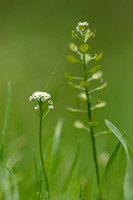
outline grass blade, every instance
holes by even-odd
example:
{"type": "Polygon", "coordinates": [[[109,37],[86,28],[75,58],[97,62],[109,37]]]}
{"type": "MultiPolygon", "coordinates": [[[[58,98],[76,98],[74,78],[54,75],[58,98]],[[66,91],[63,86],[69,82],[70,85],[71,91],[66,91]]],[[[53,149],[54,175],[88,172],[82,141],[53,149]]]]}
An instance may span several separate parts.
{"type": "Polygon", "coordinates": [[[14,175],[12,171],[10,170],[12,169],[7,168],[9,167],[4,164],[2,162],[0,165],[5,169],[6,169],[11,176],[12,177],[13,185],[13,191],[12,200],[19,200],[19,192],[16,180],[14,175]]]}
{"type": "Polygon", "coordinates": [[[97,196],[97,200],[100,200],[101,198],[102,191],[106,178],[113,163],[113,161],[114,161],[118,151],[121,143],[119,142],[115,148],[111,156],[110,155],[110,159],[108,161],[103,173],[100,184],[98,190],[97,196]]]}
{"type": "Polygon", "coordinates": [[[79,196],[79,200],[85,200],[85,199],[82,195],[82,187],[80,183],[80,191],[79,196]]]}
{"type": "Polygon", "coordinates": [[[133,198],[133,154],[131,148],[126,140],[120,132],[112,123],[107,120],[105,120],[105,122],[108,127],[116,136],[119,140],[123,146],[124,147],[127,159],[127,165],[125,178],[124,183],[124,200],[132,200],[133,198]]]}
{"type": "Polygon", "coordinates": [[[38,170],[37,166],[36,153],[34,149],[34,162],[35,170],[36,184],[36,190],[37,196],[37,200],[40,200],[41,192],[41,181],[39,181],[38,170]]]}
{"type": "Polygon", "coordinates": [[[49,176],[49,181],[51,182],[53,176],[57,167],[59,158],[59,155],[61,143],[62,129],[63,122],[62,119],[60,119],[57,124],[55,131],[54,139],[53,140],[52,150],[50,163],[49,176]]]}
{"type": "Polygon", "coordinates": [[[63,188],[62,192],[65,193],[67,189],[71,183],[71,181],[72,181],[75,170],[77,163],[79,155],[79,152],[80,146],[78,145],[74,159],[70,170],[68,176],[64,185],[63,188]]]}
{"type": "Polygon", "coordinates": [[[6,138],[6,136],[8,124],[9,116],[10,109],[11,99],[11,85],[9,81],[8,83],[8,97],[7,101],[6,110],[4,124],[3,130],[1,143],[0,148],[0,162],[4,161],[3,160],[4,154],[5,136],[6,138]]]}

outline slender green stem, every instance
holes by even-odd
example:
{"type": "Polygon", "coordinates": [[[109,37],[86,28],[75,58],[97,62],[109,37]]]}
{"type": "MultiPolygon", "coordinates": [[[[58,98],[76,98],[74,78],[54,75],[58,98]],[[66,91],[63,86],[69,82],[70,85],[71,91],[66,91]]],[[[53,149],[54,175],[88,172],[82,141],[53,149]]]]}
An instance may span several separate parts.
{"type": "Polygon", "coordinates": [[[40,118],[39,133],[39,145],[40,155],[42,168],[45,182],[46,186],[46,190],[48,194],[48,199],[50,200],[50,193],[48,179],[45,167],[43,158],[42,143],[42,119],[43,115],[42,117],[43,112],[42,114],[42,108],[40,108],[40,118]]]}
{"type": "MultiPolygon", "coordinates": [[[[90,127],[91,138],[92,142],[93,154],[94,158],[95,166],[97,181],[98,187],[100,183],[99,169],[98,168],[97,156],[96,147],[94,133],[93,127],[90,127]]],[[[91,108],[90,97],[88,92],[88,88],[86,86],[85,91],[87,99],[88,116],[89,122],[93,121],[92,120],[91,108]]],[[[85,52],[83,52],[83,63],[84,77],[84,81],[87,81],[87,74],[86,63],[85,56],[85,52]]],[[[83,44],[85,44],[85,41],[83,36],[83,44]]]]}
{"type": "Polygon", "coordinates": [[[7,101],[6,110],[4,124],[2,136],[0,147],[0,162],[3,162],[4,156],[5,142],[6,135],[8,126],[8,123],[10,111],[11,99],[11,85],[9,81],[8,83],[8,97],[7,101]]]}

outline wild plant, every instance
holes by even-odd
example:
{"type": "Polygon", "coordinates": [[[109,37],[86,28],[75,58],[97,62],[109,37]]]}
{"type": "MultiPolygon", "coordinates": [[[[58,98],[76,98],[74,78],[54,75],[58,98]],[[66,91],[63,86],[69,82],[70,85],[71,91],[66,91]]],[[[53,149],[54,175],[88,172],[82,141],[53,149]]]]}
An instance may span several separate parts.
{"type": "Polygon", "coordinates": [[[42,127],[42,123],[45,118],[50,111],[54,109],[53,102],[51,99],[51,95],[46,92],[43,92],[37,91],[30,96],[29,99],[31,101],[35,104],[34,109],[38,112],[39,120],[39,135],[38,133],[39,141],[39,150],[41,165],[41,169],[40,171],[40,166],[37,160],[36,154],[34,153],[35,176],[36,182],[36,199],[39,200],[43,199],[47,200],[56,199],[60,200],[62,199],[67,200],[67,198],[71,198],[71,196],[76,196],[72,194],[77,188],[72,191],[70,187],[71,183],[72,184],[75,171],[77,163],[79,152],[79,147],[77,147],[76,151],[72,165],[69,170],[67,176],[63,182],[62,178],[63,174],[62,173],[62,161],[60,161],[60,150],[62,133],[61,128],[62,130],[62,120],[59,120],[59,121],[56,128],[54,136],[51,143],[47,142],[46,148],[44,150],[42,142],[43,144],[42,134],[43,132],[42,127]],[[58,174],[58,180],[55,179],[56,173],[58,174]],[[42,174],[43,176],[43,181],[42,178],[42,174]],[[57,194],[56,192],[57,189],[57,194]]]}
{"type": "MultiPolygon", "coordinates": [[[[43,120],[49,112],[49,111],[54,109],[53,103],[51,99],[51,95],[46,92],[42,92],[38,91],[34,93],[29,97],[29,99],[31,102],[32,100],[35,105],[34,109],[38,111],[39,119],[39,150],[41,163],[42,169],[42,171],[44,178],[46,189],[45,196],[47,196],[48,200],[50,199],[50,194],[49,183],[47,174],[46,170],[43,156],[42,139],[42,122],[43,120]]],[[[41,190],[37,191],[37,198],[40,199],[41,197],[41,190]]],[[[36,170],[38,170],[37,169],[37,165],[35,161],[36,170]]],[[[37,171],[36,171],[36,175],[37,175],[37,171]]],[[[38,183],[38,179],[37,177],[37,181],[38,183]]]]}
{"type": "Polygon", "coordinates": [[[96,200],[102,200],[102,190],[111,166],[118,151],[121,143],[124,147],[127,155],[127,169],[124,186],[124,200],[133,200],[133,190],[131,190],[131,186],[133,189],[133,179],[131,167],[130,156],[133,161],[133,157],[128,154],[133,155],[131,148],[127,145],[127,141],[125,141],[124,136],[118,131],[116,127],[107,120],[105,121],[107,126],[109,129],[106,131],[102,131],[96,134],[94,128],[100,124],[96,121],[93,116],[93,111],[96,109],[101,109],[106,105],[105,101],[100,100],[95,98],[95,93],[102,91],[107,85],[107,83],[103,83],[103,73],[99,64],[94,66],[89,62],[94,61],[98,61],[102,58],[103,53],[92,55],[88,52],[89,48],[88,40],[95,37],[95,31],[91,31],[88,27],[90,25],[86,22],[79,22],[75,30],[72,31],[72,37],[81,45],[77,45],[74,43],[70,43],[69,47],[76,55],[76,57],[71,55],[67,56],[68,60],[72,63],[80,64],[82,68],[82,75],[77,77],[69,74],[65,72],[65,77],[69,80],[68,84],[74,89],[76,89],[79,91],[77,95],[76,99],[78,103],[78,108],[74,108],[68,107],[67,108],[70,112],[86,114],[88,118],[88,124],[86,125],[80,121],[75,121],[74,126],[79,129],[83,129],[90,133],[91,137],[92,145],[93,156],[95,165],[95,171],[97,182],[98,187],[98,191],[96,196],[96,200]],[[119,141],[108,161],[103,172],[102,176],[100,176],[99,171],[99,167],[97,155],[96,140],[97,136],[110,133],[111,131],[118,137],[119,141]],[[101,85],[94,88],[93,85],[97,85],[100,81],[101,85]]]}
{"type": "Polygon", "coordinates": [[[94,37],[95,35],[95,31],[92,32],[88,27],[88,23],[87,22],[83,22],[83,23],[79,22],[77,28],[76,26],[76,31],[72,31],[72,36],[76,39],[80,41],[81,44],[78,49],[78,47],[75,43],[71,43],[70,45],[70,49],[77,54],[79,58],[76,58],[70,55],[68,56],[67,57],[71,63],[79,63],[82,65],[83,75],[79,77],[72,76],[68,74],[65,73],[65,77],[70,81],[68,83],[74,88],[79,90],[80,92],[78,95],[78,102],[87,104],[86,105],[86,110],[82,109],[70,108],[69,106],[67,109],[72,112],[79,113],[83,113],[87,114],[88,118],[88,127],[84,126],[82,122],[76,121],[74,124],[76,128],[81,128],[85,129],[90,132],[91,136],[93,152],[97,182],[98,186],[100,182],[100,179],[98,165],[97,156],[96,145],[96,141],[95,143],[96,136],[94,132],[94,127],[98,125],[99,123],[94,120],[92,114],[93,110],[101,108],[105,106],[106,104],[104,101],[98,100],[93,99],[93,94],[98,91],[98,92],[102,90],[106,87],[107,83],[104,83],[98,87],[95,88],[90,90],[89,88],[92,83],[93,85],[93,81],[97,81],[103,82],[102,78],[103,74],[101,70],[100,69],[100,65],[97,65],[88,69],[88,64],[93,60],[99,61],[102,57],[102,53],[91,56],[88,52],[89,46],[87,43],[89,39],[94,37]],[[78,81],[79,83],[78,85],[71,81],[78,81]]]}

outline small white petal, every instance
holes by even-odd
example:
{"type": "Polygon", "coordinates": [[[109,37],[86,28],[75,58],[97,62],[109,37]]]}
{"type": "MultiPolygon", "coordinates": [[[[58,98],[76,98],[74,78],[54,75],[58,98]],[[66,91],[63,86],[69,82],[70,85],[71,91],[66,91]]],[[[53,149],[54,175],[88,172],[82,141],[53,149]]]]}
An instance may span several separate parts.
{"type": "Polygon", "coordinates": [[[29,98],[29,101],[32,101],[33,99],[33,97],[31,95],[29,98]]]}
{"type": "Polygon", "coordinates": [[[54,106],[52,105],[50,105],[48,106],[49,110],[53,110],[54,108],[54,106]]]}
{"type": "Polygon", "coordinates": [[[50,100],[47,102],[52,105],[54,103],[50,100]]]}
{"type": "Polygon", "coordinates": [[[46,98],[44,97],[42,97],[41,100],[42,101],[44,102],[45,100],[46,102],[46,98]]]}
{"type": "Polygon", "coordinates": [[[39,108],[39,105],[37,105],[33,108],[36,110],[40,109],[39,108]]]}

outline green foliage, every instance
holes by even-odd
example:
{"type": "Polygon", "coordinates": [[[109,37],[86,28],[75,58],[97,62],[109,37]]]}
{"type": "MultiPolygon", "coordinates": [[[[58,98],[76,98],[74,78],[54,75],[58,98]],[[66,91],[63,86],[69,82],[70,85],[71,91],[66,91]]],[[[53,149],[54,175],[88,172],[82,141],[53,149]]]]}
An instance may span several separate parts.
{"type": "Polygon", "coordinates": [[[97,73],[97,70],[98,72],[101,66],[99,65],[97,65],[93,67],[90,71],[90,72],[95,73],[97,73]]]}
{"type": "Polygon", "coordinates": [[[13,173],[10,168],[6,165],[2,163],[0,165],[1,169],[1,173],[0,175],[2,184],[1,185],[2,189],[3,187],[3,193],[6,193],[6,197],[8,197],[10,199],[15,200],[19,200],[19,193],[18,186],[16,180],[16,179],[13,173]],[[7,184],[9,187],[8,193],[7,190],[7,184]],[[11,176],[11,182],[9,177],[9,176],[11,176]],[[7,172],[8,174],[5,173],[7,172]],[[12,189],[13,186],[13,191],[12,189]]]}
{"type": "Polygon", "coordinates": [[[80,81],[80,85],[84,88],[87,88],[90,84],[90,83],[86,81],[82,81],[81,83],[80,81]]]}
{"type": "Polygon", "coordinates": [[[5,145],[6,136],[7,132],[8,124],[10,110],[11,100],[11,85],[8,81],[8,95],[6,109],[4,124],[4,126],[2,136],[0,150],[0,191],[2,188],[2,199],[3,197],[3,196],[8,199],[17,200],[19,200],[19,192],[17,182],[15,177],[11,169],[5,163],[5,157],[4,153],[5,145]],[[8,187],[8,191],[7,189],[8,187]]]}
{"type": "Polygon", "coordinates": [[[71,88],[74,89],[80,89],[80,86],[73,83],[74,82],[69,81],[68,83],[71,88]]]}
{"type": "Polygon", "coordinates": [[[84,53],[85,52],[89,49],[89,45],[85,44],[84,44],[79,47],[80,51],[84,53]]]}
{"type": "Polygon", "coordinates": [[[99,61],[102,57],[103,55],[102,51],[100,54],[96,55],[95,56],[95,60],[99,61]]]}
{"type": "Polygon", "coordinates": [[[6,135],[8,126],[9,115],[11,102],[11,85],[8,81],[8,96],[6,110],[4,124],[2,136],[0,147],[0,162],[2,162],[4,158],[4,148],[6,135]]]}
{"type": "Polygon", "coordinates": [[[54,134],[52,149],[50,162],[49,177],[50,182],[51,182],[53,177],[58,164],[59,158],[60,148],[61,144],[62,130],[62,126],[63,122],[61,118],[58,122],[57,127],[56,125],[55,136],[54,134]]]}
{"type": "Polygon", "coordinates": [[[105,122],[108,128],[113,132],[120,142],[124,148],[126,155],[127,161],[127,165],[125,178],[124,185],[124,200],[132,200],[133,198],[133,151],[132,151],[130,146],[127,141],[121,133],[112,123],[107,120],[105,120],[105,122]]]}
{"type": "Polygon", "coordinates": [[[72,63],[75,63],[79,61],[74,57],[70,55],[67,56],[68,60],[72,63]]]}
{"type": "Polygon", "coordinates": [[[63,193],[65,193],[68,188],[68,186],[69,188],[72,182],[73,177],[76,170],[77,164],[78,159],[79,155],[80,146],[78,145],[75,155],[75,157],[74,157],[72,165],[66,180],[62,190],[63,193]]]}
{"type": "Polygon", "coordinates": [[[64,75],[68,80],[72,81],[73,80],[73,76],[70,75],[66,73],[64,73],[64,75]]]}
{"type": "Polygon", "coordinates": [[[98,190],[97,196],[97,200],[101,200],[102,198],[102,190],[106,180],[107,176],[114,161],[120,146],[120,141],[115,148],[111,156],[110,157],[110,158],[107,163],[102,176],[98,190]]]}
{"type": "Polygon", "coordinates": [[[82,189],[80,184],[80,189],[79,200],[85,200],[85,199],[82,195],[82,189]]]}
{"type": "Polygon", "coordinates": [[[87,113],[87,111],[85,110],[76,109],[68,107],[67,106],[67,110],[74,113],[87,113]]]}

